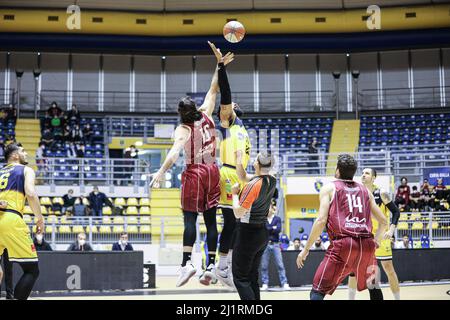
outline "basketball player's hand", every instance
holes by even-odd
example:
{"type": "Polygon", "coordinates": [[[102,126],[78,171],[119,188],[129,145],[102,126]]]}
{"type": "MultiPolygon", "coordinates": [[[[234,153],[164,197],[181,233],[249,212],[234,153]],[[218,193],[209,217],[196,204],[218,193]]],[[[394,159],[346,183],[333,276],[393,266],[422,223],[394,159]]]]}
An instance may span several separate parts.
{"type": "Polygon", "coordinates": [[[152,178],[152,179],[149,185],[150,188],[159,188],[163,177],[163,174],[159,171],[155,173],[150,175],[152,178]]]}
{"type": "Polygon", "coordinates": [[[42,234],[44,233],[45,229],[45,225],[43,216],[42,215],[38,217],[37,216],[36,225],[37,233],[42,234]]]}
{"type": "Polygon", "coordinates": [[[239,195],[240,190],[240,186],[239,183],[237,183],[233,185],[232,188],[232,194],[239,195]]]}
{"type": "Polygon", "coordinates": [[[307,257],[309,254],[309,250],[305,249],[303,249],[298,255],[296,262],[299,269],[303,268],[305,262],[307,257]]]}
{"type": "Polygon", "coordinates": [[[392,230],[387,231],[384,235],[383,238],[385,240],[390,239],[388,240],[392,239],[393,235],[394,234],[390,231],[392,230]]]}
{"type": "Polygon", "coordinates": [[[217,47],[213,44],[214,43],[207,41],[216,57],[217,61],[217,63],[224,63],[224,65],[226,65],[230,63],[230,62],[234,60],[234,54],[229,52],[224,56],[222,54],[219,48],[215,48],[217,47]]]}
{"type": "Polygon", "coordinates": [[[379,241],[376,239],[374,239],[375,244],[375,248],[378,249],[380,246],[379,241]]]}
{"type": "Polygon", "coordinates": [[[242,150],[238,150],[235,152],[235,156],[236,162],[237,164],[241,164],[242,162],[243,152],[242,150]]]}
{"type": "Polygon", "coordinates": [[[3,208],[7,208],[8,202],[5,200],[0,200],[0,208],[5,209],[3,208]]]}

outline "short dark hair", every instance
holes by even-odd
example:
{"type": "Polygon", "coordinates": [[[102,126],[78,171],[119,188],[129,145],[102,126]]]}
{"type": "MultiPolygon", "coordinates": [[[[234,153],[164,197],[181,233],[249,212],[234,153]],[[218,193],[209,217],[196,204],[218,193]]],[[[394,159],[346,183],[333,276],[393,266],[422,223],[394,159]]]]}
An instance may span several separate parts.
{"type": "Polygon", "coordinates": [[[417,186],[413,186],[412,189],[413,190],[417,190],[417,186]]]}
{"type": "Polygon", "coordinates": [[[356,161],[351,155],[347,154],[341,154],[338,156],[337,167],[338,171],[339,169],[340,179],[347,180],[352,180],[356,172],[357,168],[357,163],[356,161]]]}
{"type": "Polygon", "coordinates": [[[195,101],[193,100],[188,96],[181,99],[178,104],[178,111],[181,118],[181,122],[186,124],[187,123],[193,123],[202,119],[202,114],[199,110],[198,112],[195,101]]]}
{"type": "Polygon", "coordinates": [[[404,181],[402,180],[405,179],[407,183],[408,181],[409,180],[405,177],[402,177],[400,181],[404,181]]]}
{"type": "Polygon", "coordinates": [[[372,175],[375,177],[377,177],[377,172],[374,168],[370,168],[372,172],[372,175]]]}
{"type": "Polygon", "coordinates": [[[301,241],[300,238],[294,238],[293,240],[294,242],[297,241],[301,241]]]}
{"type": "Polygon", "coordinates": [[[6,161],[8,161],[13,153],[19,151],[19,149],[23,146],[19,143],[12,143],[8,145],[7,145],[5,149],[5,157],[6,161]]]}
{"type": "Polygon", "coordinates": [[[127,232],[121,232],[120,234],[120,238],[121,237],[125,235],[129,235],[128,234],[127,232]]]}

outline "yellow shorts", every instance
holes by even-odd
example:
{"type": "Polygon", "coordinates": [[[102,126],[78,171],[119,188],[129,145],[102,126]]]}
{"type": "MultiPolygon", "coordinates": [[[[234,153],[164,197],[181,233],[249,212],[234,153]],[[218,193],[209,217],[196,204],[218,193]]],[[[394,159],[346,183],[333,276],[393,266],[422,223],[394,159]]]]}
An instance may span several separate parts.
{"type": "Polygon", "coordinates": [[[19,215],[9,212],[0,212],[0,255],[3,254],[4,249],[8,249],[9,260],[17,262],[31,262],[38,261],[37,253],[30,235],[30,231],[27,225],[19,215]]]}
{"type": "Polygon", "coordinates": [[[239,179],[236,171],[237,170],[229,167],[222,166],[220,170],[220,187],[221,193],[219,203],[219,207],[224,208],[232,208],[233,203],[232,199],[232,195],[231,188],[235,183],[239,183],[241,188],[243,187],[242,183],[239,179]]]}
{"type": "Polygon", "coordinates": [[[392,259],[392,253],[391,240],[389,239],[385,240],[382,240],[378,249],[376,249],[375,254],[377,260],[387,260],[392,259]]]}

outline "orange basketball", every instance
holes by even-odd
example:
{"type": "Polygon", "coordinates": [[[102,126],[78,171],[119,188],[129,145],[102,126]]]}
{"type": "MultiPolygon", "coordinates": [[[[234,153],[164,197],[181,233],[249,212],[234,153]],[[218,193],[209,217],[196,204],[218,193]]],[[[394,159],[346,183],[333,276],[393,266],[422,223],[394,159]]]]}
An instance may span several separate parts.
{"type": "Polygon", "coordinates": [[[224,26],[223,31],[224,38],[228,41],[232,43],[236,43],[241,41],[244,38],[245,34],[245,29],[243,25],[240,22],[236,21],[230,21],[224,26]]]}

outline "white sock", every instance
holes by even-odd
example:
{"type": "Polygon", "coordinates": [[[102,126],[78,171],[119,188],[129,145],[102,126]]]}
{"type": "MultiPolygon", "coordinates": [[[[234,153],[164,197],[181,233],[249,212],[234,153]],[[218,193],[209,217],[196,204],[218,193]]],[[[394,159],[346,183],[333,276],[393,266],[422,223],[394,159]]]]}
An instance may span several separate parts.
{"type": "Polygon", "coordinates": [[[400,291],[399,291],[395,293],[393,293],[395,300],[400,300],[400,291]]]}
{"type": "Polygon", "coordinates": [[[348,299],[351,300],[355,300],[356,294],[356,289],[350,288],[348,288],[348,299]]]}
{"type": "Polygon", "coordinates": [[[227,255],[220,255],[219,258],[219,269],[222,270],[226,269],[228,260],[227,257],[227,255]]]}

